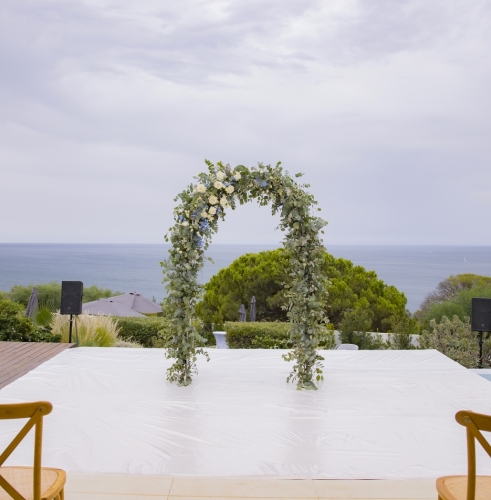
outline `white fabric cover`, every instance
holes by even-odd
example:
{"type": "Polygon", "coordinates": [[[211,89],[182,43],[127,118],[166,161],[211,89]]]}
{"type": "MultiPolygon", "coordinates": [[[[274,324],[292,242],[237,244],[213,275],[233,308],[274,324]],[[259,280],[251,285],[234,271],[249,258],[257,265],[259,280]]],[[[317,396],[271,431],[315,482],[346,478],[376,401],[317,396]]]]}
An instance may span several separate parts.
{"type": "MultiPolygon", "coordinates": [[[[318,391],[297,391],[295,385],[285,382],[291,366],[282,360],[280,350],[209,350],[211,363],[199,358],[199,373],[189,387],[178,387],[166,381],[166,368],[171,364],[158,349],[78,348],[65,351],[0,391],[0,402],[47,400],[54,404],[54,412],[45,419],[43,464],[71,471],[97,473],[157,474],[180,476],[247,476],[356,479],[367,478],[424,478],[466,473],[466,452],[465,429],[455,422],[454,415],[461,408],[491,414],[491,383],[435,351],[323,351],[325,379],[318,391]]],[[[7,463],[12,465],[27,464],[32,460],[32,448],[24,444],[7,463]]],[[[19,422],[0,420],[0,447],[6,444],[19,422]]],[[[491,460],[479,449],[480,473],[491,473],[491,460]]]]}

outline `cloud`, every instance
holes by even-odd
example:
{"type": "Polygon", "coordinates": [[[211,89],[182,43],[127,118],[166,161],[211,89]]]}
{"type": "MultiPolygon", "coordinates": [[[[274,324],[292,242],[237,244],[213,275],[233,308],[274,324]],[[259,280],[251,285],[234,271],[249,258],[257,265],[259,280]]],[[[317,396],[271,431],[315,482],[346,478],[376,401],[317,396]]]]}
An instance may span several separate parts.
{"type": "MultiPolygon", "coordinates": [[[[160,242],[172,219],[173,198],[203,167],[203,158],[249,164],[282,160],[289,171],[304,171],[330,223],[326,238],[335,243],[458,243],[491,244],[491,236],[479,229],[487,224],[491,186],[490,152],[490,70],[489,59],[491,7],[483,0],[450,3],[441,1],[250,1],[99,1],[20,0],[3,2],[0,20],[0,211],[22,203],[2,230],[2,241],[160,242]]],[[[242,207],[217,237],[217,241],[278,242],[282,237],[271,230],[276,223],[254,207],[242,207]]]]}

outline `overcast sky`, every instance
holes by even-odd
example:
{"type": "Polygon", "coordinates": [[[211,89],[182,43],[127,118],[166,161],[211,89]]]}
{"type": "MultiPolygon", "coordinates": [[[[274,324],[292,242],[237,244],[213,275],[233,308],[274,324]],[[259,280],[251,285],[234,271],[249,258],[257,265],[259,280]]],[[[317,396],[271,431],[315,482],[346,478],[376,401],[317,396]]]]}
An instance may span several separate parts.
{"type": "MultiPolygon", "coordinates": [[[[304,173],[328,223],[325,244],[464,244],[491,245],[491,3],[487,0],[362,0],[326,1],[304,0],[138,0],[4,0],[0,5],[0,242],[160,243],[172,222],[173,198],[205,167],[203,159],[248,165],[282,162],[287,171],[304,173]]],[[[219,243],[274,243],[282,240],[270,211],[250,204],[231,213],[213,241],[219,243]]]]}

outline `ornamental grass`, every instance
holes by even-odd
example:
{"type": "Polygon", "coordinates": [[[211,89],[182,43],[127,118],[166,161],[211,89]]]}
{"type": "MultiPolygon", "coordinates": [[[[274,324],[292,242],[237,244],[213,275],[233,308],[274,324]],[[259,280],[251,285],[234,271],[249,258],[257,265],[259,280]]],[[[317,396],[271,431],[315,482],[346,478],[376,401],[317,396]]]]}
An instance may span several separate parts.
{"type": "MultiPolygon", "coordinates": [[[[76,342],[80,347],[111,347],[115,346],[118,339],[119,328],[116,320],[109,316],[82,314],[74,317],[72,333],[72,342],[76,342]]],[[[61,342],[69,342],[69,315],[61,315],[58,311],[53,316],[53,320],[51,325],[52,333],[61,335],[61,342]]]]}

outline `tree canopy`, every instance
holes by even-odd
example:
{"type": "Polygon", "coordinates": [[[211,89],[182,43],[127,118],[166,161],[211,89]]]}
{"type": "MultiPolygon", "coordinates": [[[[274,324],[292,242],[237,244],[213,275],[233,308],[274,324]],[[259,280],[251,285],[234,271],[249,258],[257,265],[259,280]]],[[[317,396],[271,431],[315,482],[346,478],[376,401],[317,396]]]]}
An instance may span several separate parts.
{"type": "MultiPolygon", "coordinates": [[[[290,260],[286,249],[280,248],[275,250],[244,254],[227,267],[219,271],[205,286],[205,293],[202,301],[198,307],[198,313],[205,322],[219,324],[225,321],[236,321],[238,317],[238,309],[242,303],[248,308],[251,297],[256,296],[256,321],[287,321],[287,315],[282,307],[286,302],[283,284],[290,281],[290,260]]],[[[405,308],[407,300],[403,293],[379,279],[374,271],[368,271],[346,259],[337,258],[324,251],[323,272],[328,279],[328,296],[325,302],[325,311],[331,323],[337,328],[347,312],[362,314],[368,327],[373,330],[388,331],[406,316],[405,308]]]]}
{"type": "MultiPolygon", "coordinates": [[[[59,310],[61,299],[61,283],[57,282],[49,282],[51,283],[33,284],[27,286],[21,285],[14,285],[9,292],[2,292],[0,298],[9,299],[26,307],[27,305],[33,288],[36,287],[37,291],[39,304],[54,311],[59,310]]],[[[122,293],[100,288],[95,285],[88,287],[84,287],[83,294],[83,303],[97,300],[100,298],[105,298],[120,294],[122,293]]]]}
{"type": "Polygon", "coordinates": [[[443,317],[452,318],[456,316],[462,321],[471,316],[471,310],[472,298],[476,297],[491,298],[491,277],[472,274],[460,274],[451,276],[438,284],[436,290],[430,293],[426,298],[422,304],[420,310],[415,313],[423,328],[429,328],[433,319],[437,324],[441,322],[443,317]]]}
{"type": "Polygon", "coordinates": [[[491,287],[491,277],[467,273],[465,274],[452,275],[439,283],[434,291],[427,296],[420,307],[421,311],[427,310],[433,303],[437,303],[445,301],[453,300],[461,291],[475,289],[473,288],[491,287]]]}

